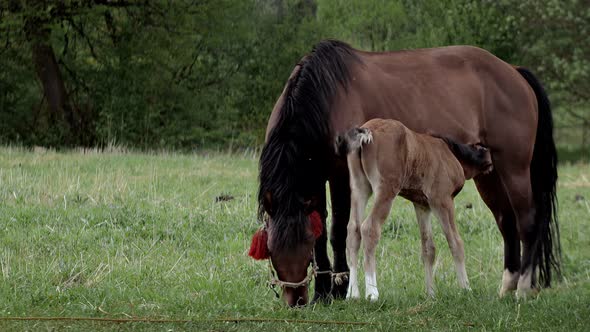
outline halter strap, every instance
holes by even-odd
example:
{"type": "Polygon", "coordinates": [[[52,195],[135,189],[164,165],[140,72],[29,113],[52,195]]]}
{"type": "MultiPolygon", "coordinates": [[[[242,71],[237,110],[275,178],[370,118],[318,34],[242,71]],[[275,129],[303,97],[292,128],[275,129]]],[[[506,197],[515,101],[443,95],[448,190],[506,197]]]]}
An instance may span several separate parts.
{"type": "Polygon", "coordinates": [[[274,270],[270,261],[268,259],[269,264],[269,268],[270,278],[269,284],[272,289],[272,286],[277,286],[291,288],[298,288],[305,285],[309,283],[313,277],[317,275],[317,271],[318,269],[315,257],[315,250],[312,250],[312,269],[308,274],[302,281],[298,282],[291,282],[283,281],[278,278],[278,274],[274,270]]]}
{"type": "MultiPolygon", "coordinates": [[[[313,277],[317,277],[319,275],[330,274],[331,278],[331,291],[334,284],[338,285],[342,285],[349,277],[349,272],[333,272],[330,270],[326,270],[320,271],[317,264],[315,254],[315,249],[312,249],[312,269],[304,279],[299,282],[291,282],[283,281],[278,278],[278,275],[272,266],[270,259],[268,259],[269,271],[270,278],[269,282],[269,286],[273,291],[278,299],[280,296],[273,286],[276,286],[289,288],[293,288],[295,289],[310,283],[313,277]]],[[[327,213],[326,211],[324,217],[326,217],[327,213]]]]}
{"type": "Polygon", "coordinates": [[[297,288],[308,284],[311,280],[312,277],[311,274],[307,276],[301,281],[296,283],[294,282],[290,282],[282,281],[277,278],[274,279],[270,281],[271,285],[277,285],[282,287],[293,288],[297,288]]]}
{"type": "Polygon", "coordinates": [[[276,286],[290,288],[298,288],[302,286],[306,285],[310,283],[313,277],[317,277],[319,275],[330,274],[331,278],[331,289],[335,283],[337,285],[342,285],[344,281],[348,280],[349,272],[333,272],[330,270],[319,271],[315,256],[315,250],[312,250],[312,268],[308,274],[304,279],[299,282],[291,282],[283,281],[278,278],[278,274],[274,270],[270,261],[268,259],[269,266],[269,270],[270,278],[269,285],[278,297],[280,297],[276,291],[273,286],[276,286]]]}

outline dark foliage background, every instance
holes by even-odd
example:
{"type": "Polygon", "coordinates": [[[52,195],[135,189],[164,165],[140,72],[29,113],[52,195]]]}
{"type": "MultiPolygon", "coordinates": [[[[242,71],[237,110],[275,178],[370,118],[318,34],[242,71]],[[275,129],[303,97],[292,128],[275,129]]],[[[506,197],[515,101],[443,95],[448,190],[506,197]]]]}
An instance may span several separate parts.
{"type": "Polygon", "coordinates": [[[0,0],[0,142],[5,144],[36,145],[56,147],[120,145],[143,149],[192,149],[219,147],[257,147],[262,143],[267,118],[294,65],[318,41],[324,38],[338,38],[365,50],[390,50],[458,44],[470,44],[485,48],[508,62],[530,68],[544,81],[553,103],[558,144],[560,148],[588,152],[590,138],[590,2],[583,0],[418,0],[204,0],[187,1],[79,0],[0,0]]]}

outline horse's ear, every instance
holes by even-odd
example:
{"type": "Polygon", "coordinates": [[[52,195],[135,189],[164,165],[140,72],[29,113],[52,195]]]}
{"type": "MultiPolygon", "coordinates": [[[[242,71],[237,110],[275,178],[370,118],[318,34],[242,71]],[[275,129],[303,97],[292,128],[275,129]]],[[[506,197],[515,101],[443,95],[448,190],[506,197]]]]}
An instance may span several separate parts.
{"type": "Polygon", "coordinates": [[[310,209],[312,204],[312,200],[310,199],[311,200],[307,200],[303,202],[304,212],[305,214],[309,214],[310,209]]]}
{"type": "Polygon", "coordinates": [[[319,200],[317,196],[313,196],[309,199],[304,201],[303,202],[304,213],[308,215],[312,213],[314,209],[318,206],[319,202],[319,200]]]}
{"type": "Polygon", "coordinates": [[[268,190],[264,195],[263,202],[263,206],[266,212],[270,215],[272,212],[272,197],[270,192],[268,190]]]}

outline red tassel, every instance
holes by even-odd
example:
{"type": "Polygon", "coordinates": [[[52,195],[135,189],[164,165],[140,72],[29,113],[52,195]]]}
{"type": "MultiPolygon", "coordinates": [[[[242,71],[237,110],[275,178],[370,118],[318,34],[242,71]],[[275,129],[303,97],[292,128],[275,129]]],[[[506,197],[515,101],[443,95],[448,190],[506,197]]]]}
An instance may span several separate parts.
{"type": "Polygon", "coordinates": [[[263,228],[257,231],[254,235],[252,239],[251,246],[248,255],[252,257],[253,259],[258,260],[262,260],[266,259],[270,256],[267,242],[268,240],[268,235],[265,229],[263,228]]]}
{"type": "Polygon", "coordinates": [[[317,211],[313,211],[309,216],[309,217],[311,224],[311,229],[313,234],[316,239],[320,237],[323,231],[323,227],[322,220],[320,215],[317,211]]]}

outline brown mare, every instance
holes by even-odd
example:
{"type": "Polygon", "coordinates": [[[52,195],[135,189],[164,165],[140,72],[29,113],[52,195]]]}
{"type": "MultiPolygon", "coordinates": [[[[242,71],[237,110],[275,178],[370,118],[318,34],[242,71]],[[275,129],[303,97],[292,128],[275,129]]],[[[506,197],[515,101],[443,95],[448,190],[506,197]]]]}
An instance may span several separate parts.
{"type": "MultiPolygon", "coordinates": [[[[494,170],[489,174],[476,176],[475,182],[482,198],[493,213],[504,240],[505,258],[500,295],[518,289],[518,294],[527,295],[537,284],[537,278],[543,286],[550,286],[552,269],[559,270],[559,242],[555,203],[555,188],[557,177],[557,158],[552,132],[552,116],[548,99],[540,83],[527,69],[514,67],[479,48],[464,46],[377,53],[356,50],[342,42],[330,40],[321,42],[296,65],[270,116],[259,166],[259,218],[266,220],[271,263],[281,281],[297,283],[305,279],[313,252],[319,271],[347,272],[346,239],[350,208],[349,175],[345,158],[336,156],[333,147],[335,136],[374,118],[397,119],[413,131],[445,136],[462,143],[481,143],[490,148],[494,170]],[[329,184],[332,206],[332,218],[330,239],[334,254],[334,265],[330,264],[327,253],[327,231],[317,238],[312,236],[307,216],[315,210],[320,213],[325,230],[327,212],[326,195],[326,180],[329,184]]],[[[334,283],[329,273],[317,275],[314,300],[346,296],[348,282],[334,283]]],[[[289,305],[307,304],[308,285],[284,288],[283,294],[289,305]]]]}
{"type": "Polygon", "coordinates": [[[420,231],[422,247],[422,258],[425,269],[426,290],[430,296],[434,296],[433,277],[433,268],[435,257],[435,249],[430,221],[431,210],[435,213],[440,222],[455,262],[458,282],[461,288],[470,289],[465,266],[465,260],[463,243],[454,222],[454,208],[453,199],[461,190],[466,180],[483,173],[489,173],[492,169],[491,156],[488,149],[479,145],[468,145],[455,142],[447,138],[436,138],[429,135],[415,133],[396,120],[373,119],[364,124],[361,128],[355,128],[336,139],[337,155],[346,155],[350,176],[351,198],[351,208],[347,239],[347,252],[350,264],[350,280],[347,297],[354,299],[359,298],[358,276],[358,253],[362,240],[364,244],[364,261],[366,292],[366,298],[373,301],[377,300],[379,296],[377,285],[375,250],[381,235],[381,228],[390,212],[394,198],[399,195],[413,202],[420,231]],[[374,192],[375,202],[368,216],[364,220],[364,210],[370,197],[374,192]]]}

